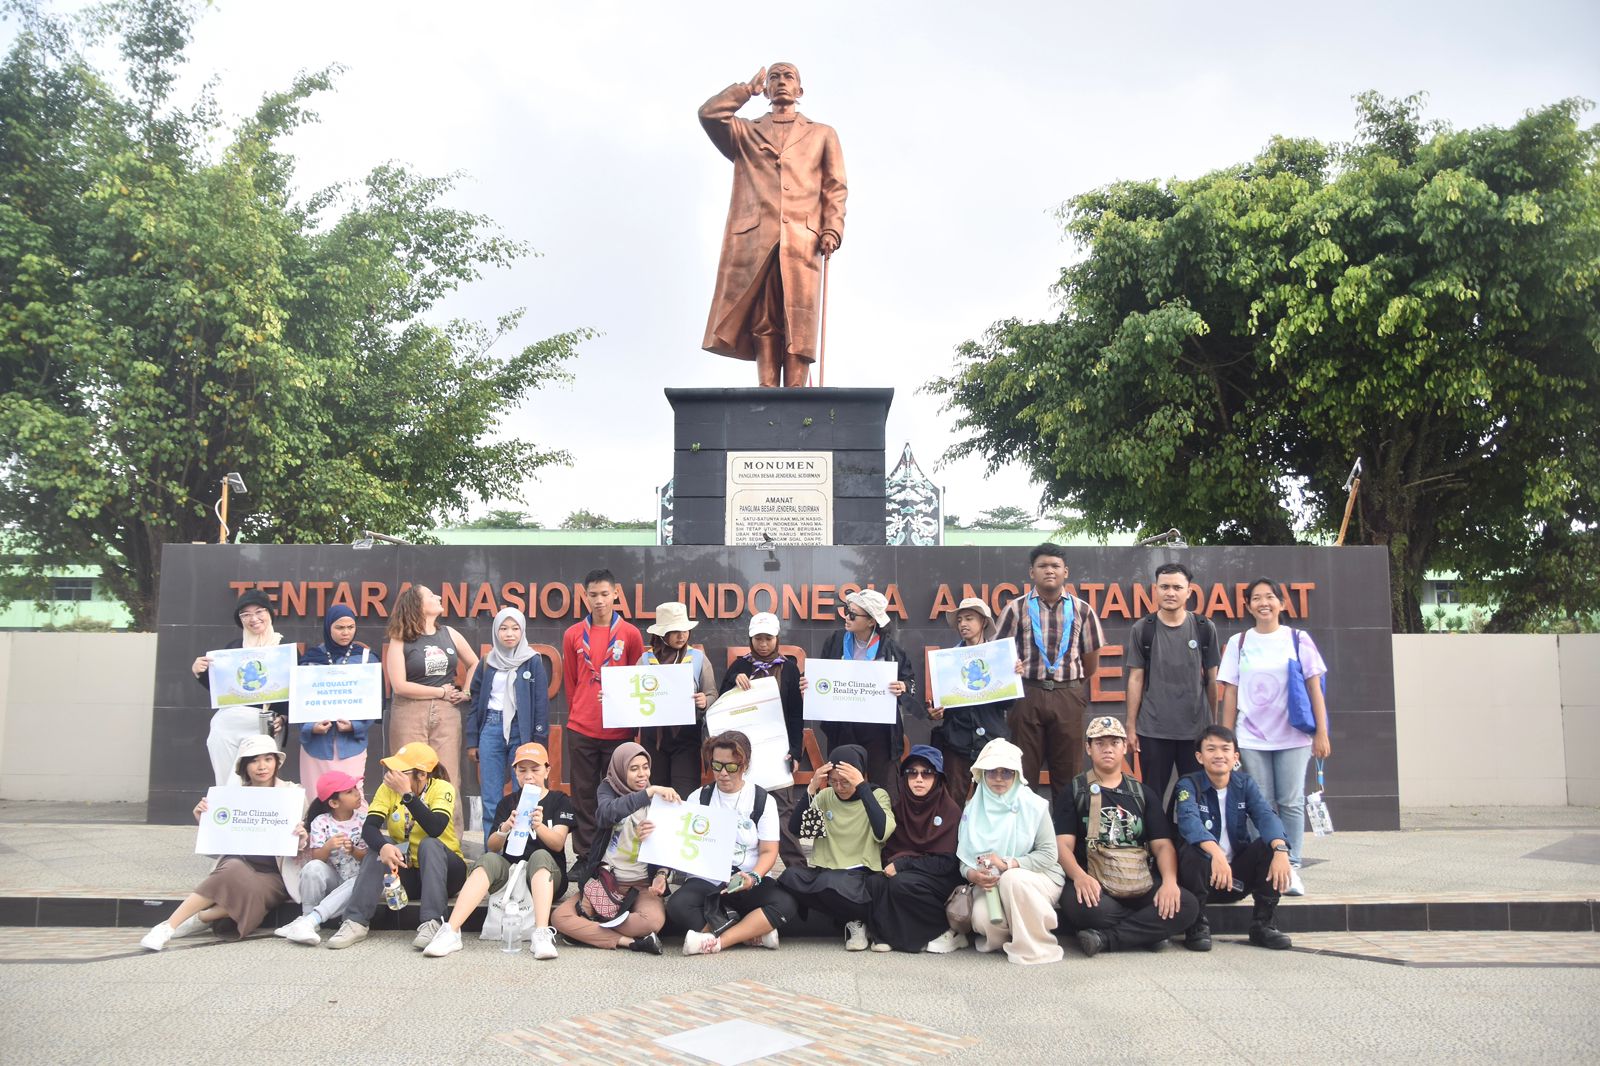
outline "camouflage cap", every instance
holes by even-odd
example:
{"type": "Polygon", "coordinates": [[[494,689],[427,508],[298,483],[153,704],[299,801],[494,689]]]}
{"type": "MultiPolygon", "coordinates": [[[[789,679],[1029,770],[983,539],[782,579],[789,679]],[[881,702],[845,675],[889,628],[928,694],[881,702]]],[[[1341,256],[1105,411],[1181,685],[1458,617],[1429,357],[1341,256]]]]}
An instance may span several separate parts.
{"type": "Polygon", "coordinates": [[[1106,715],[1093,718],[1088,725],[1085,736],[1088,741],[1099,737],[1112,736],[1126,739],[1126,733],[1123,723],[1113,716],[1106,715]]]}

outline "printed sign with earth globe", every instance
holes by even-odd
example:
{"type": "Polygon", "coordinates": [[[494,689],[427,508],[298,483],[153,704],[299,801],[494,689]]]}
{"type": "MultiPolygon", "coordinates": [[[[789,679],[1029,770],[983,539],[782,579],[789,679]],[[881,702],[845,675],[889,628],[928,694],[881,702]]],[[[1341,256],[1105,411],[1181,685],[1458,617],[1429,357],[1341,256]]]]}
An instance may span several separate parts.
{"type": "Polygon", "coordinates": [[[1016,648],[1014,640],[1006,639],[975,645],[936,650],[929,653],[929,687],[934,706],[945,708],[980,705],[1020,698],[1022,691],[1020,676],[1016,674],[1016,648]]]}

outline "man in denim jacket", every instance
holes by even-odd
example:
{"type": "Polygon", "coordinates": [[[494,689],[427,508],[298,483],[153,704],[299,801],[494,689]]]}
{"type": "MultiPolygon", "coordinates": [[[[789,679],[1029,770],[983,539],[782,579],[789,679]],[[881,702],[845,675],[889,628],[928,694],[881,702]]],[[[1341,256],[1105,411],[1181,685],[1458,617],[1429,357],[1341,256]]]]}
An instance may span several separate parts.
{"type": "Polygon", "coordinates": [[[1212,724],[1203,731],[1196,745],[1202,771],[1181,777],[1177,786],[1176,820],[1182,843],[1179,850],[1179,882],[1200,900],[1199,917],[1185,934],[1185,947],[1197,951],[1210,951],[1211,936],[1204,905],[1209,901],[1232,902],[1250,893],[1255,897],[1248,940],[1254,945],[1279,950],[1291,948],[1291,939],[1273,926],[1274,913],[1290,877],[1289,851],[1282,823],[1252,778],[1236,770],[1237,746],[1233,730],[1212,724]]]}

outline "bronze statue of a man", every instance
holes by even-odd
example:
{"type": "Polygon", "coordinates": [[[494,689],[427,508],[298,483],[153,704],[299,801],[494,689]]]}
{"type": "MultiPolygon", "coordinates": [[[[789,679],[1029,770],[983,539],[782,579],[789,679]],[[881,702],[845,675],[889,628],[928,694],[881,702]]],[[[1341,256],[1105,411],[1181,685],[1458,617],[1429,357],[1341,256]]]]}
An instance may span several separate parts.
{"type": "Polygon", "coordinates": [[[803,92],[798,70],[790,63],[776,63],[759,71],[748,83],[735,83],[708,100],[699,110],[699,119],[713,143],[734,165],[734,182],[716,282],[703,348],[713,353],[756,362],[760,386],[805,386],[816,355],[823,258],[832,254],[841,243],[847,190],[843,156],[835,130],[797,113],[796,104],[803,92]],[[769,113],[754,121],[738,118],[736,112],[754,96],[762,92],[772,102],[769,113]]]}

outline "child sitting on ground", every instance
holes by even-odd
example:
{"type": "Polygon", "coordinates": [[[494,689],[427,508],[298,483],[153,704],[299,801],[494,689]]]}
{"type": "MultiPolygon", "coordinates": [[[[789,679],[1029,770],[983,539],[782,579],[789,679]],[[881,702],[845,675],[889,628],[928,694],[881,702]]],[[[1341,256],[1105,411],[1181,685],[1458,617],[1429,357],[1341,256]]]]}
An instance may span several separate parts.
{"type": "Polygon", "coordinates": [[[307,812],[310,851],[301,872],[302,917],[275,930],[275,935],[309,947],[320,944],[319,926],[342,915],[353,891],[355,878],[368,849],[360,832],[367,812],[361,782],[352,775],[341,770],[329,770],[318,780],[316,801],[307,812]]]}

